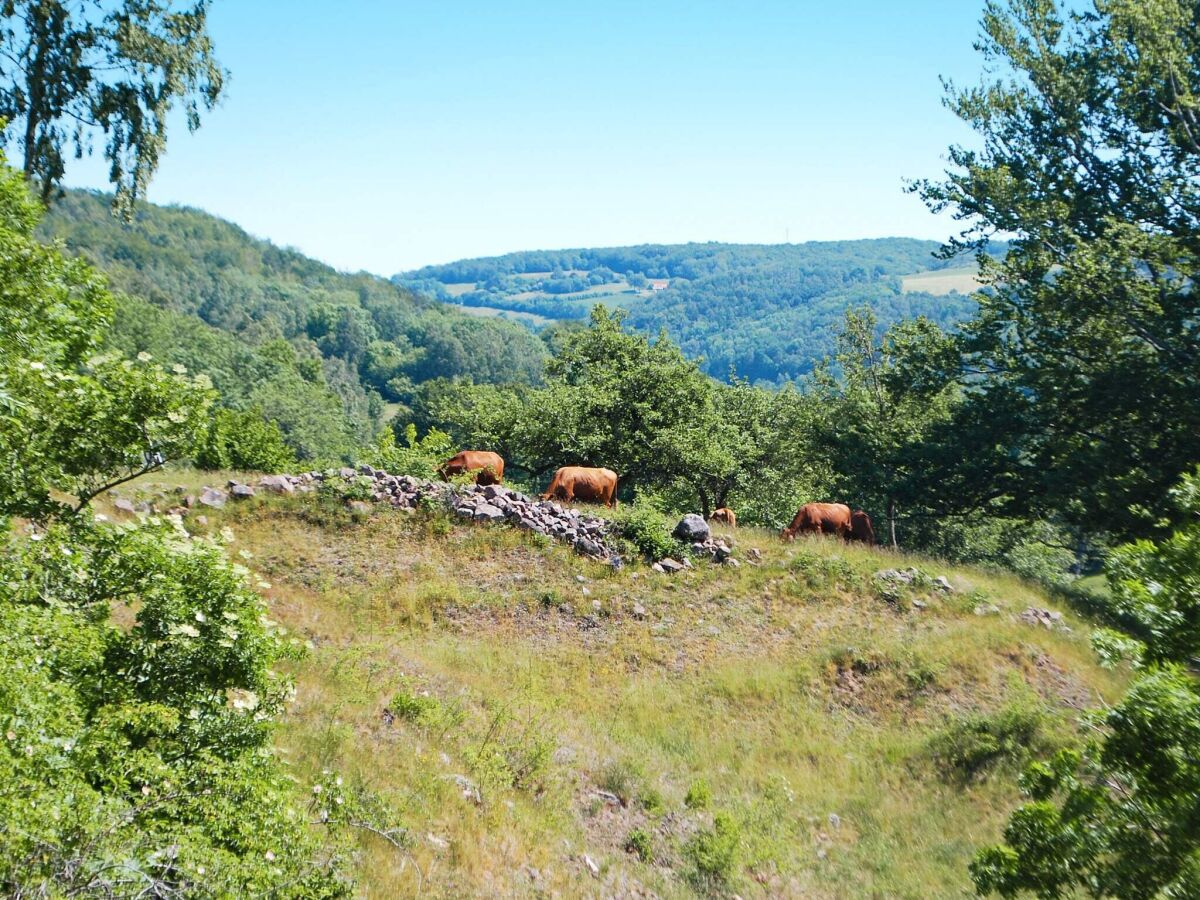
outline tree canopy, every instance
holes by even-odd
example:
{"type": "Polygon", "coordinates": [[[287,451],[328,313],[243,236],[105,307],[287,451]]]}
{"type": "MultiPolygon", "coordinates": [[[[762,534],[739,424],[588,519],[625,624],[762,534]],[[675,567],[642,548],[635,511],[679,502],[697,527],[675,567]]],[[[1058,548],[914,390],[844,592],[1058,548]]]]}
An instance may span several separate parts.
{"type": "Polygon", "coordinates": [[[963,327],[963,374],[981,407],[1006,410],[1004,443],[1019,449],[992,476],[1009,479],[1016,508],[1026,514],[1063,512],[1082,529],[1128,536],[1155,531],[1168,488],[1200,458],[1200,296],[1192,285],[1200,254],[1200,147],[1196,125],[1200,107],[1200,31],[1196,4],[1179,0],[1104,0],[1082,13],[1053,0],[988,2],[979,47],[995,78],[973,88],[950,87],[946,103],[981,137],[981,149],[952,148],[946,180],[916,186],[934,210],[951,209],[967,226],[948,252],[982,248],[997,233],[1012,239],[1003,261],[982,259],[990,290],[981,297],[979,315],[963,327]]]}
{"type": "Polygon", "coordinates": [[[25,178],[37,180],[44,202],[55,196],[65,173],[67,154],[91,152],[93,137],[102,133],[110,180],[116,190],[114,205],[126,214],[151,180],[166,145],[168,115],[181,104],[189,131],[199,128],[201,109],[211,109],[220,98],[227,75],[215,58],[207,27],[208,0],[197,0],[180,6],[171,0],[124,0],[114,4],[93,0],[5,0],[0,5],[0,120],[8,120],[0,138],[21,150],[25,178]]]}

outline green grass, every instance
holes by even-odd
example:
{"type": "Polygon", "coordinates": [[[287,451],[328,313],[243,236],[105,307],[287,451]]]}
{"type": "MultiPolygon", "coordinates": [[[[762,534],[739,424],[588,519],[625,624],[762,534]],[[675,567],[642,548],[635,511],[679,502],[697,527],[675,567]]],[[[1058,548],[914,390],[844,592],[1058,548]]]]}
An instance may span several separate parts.
{"type": "Polygon", "coordinates": [[[817,539],[784,545],[768,532],[734,528],[742,569],[699,564],[695,571],[670,578],[635,562],[619,573],[506,527],[463,525],[434,514],[384,511],[358,518],[297,498],[258,498],[208,515],[208,529],[227,527],[264,583],[272,617],[311,642],[312,652],[290,666],[298,691],[279,736],[301,791],[327,767],[389,807],[408,832],[402,850],[364,831],[356,871],[368,896],[627,896],[639,888],[667,898],[722,891],[746,896],[889,897],[971,896],[966,864],[977,846],[995,841],[1018,795],[1015,780],[1022,740],[1036,753],[1075,739],[1078,710],[1119,696],[1124,678],[1097,667],[1087,643],[1087,625],[1067,610],[1071,634],[1022,625],[1013,615],[1031,605],[1059,608],[1036,587],[1013,578],[817,539]],[[956,594],[920,589],[882,592],[872,574],[902,564],[951,578],[956,594]],[[974,615],[983,601],[1001,607],[1000,615],[974,615]],[[480,797],[465,796],[457,775],[471,780],[480,797]],[[761,549],[762,565],[749,565],[749,547],[761,549]]]}

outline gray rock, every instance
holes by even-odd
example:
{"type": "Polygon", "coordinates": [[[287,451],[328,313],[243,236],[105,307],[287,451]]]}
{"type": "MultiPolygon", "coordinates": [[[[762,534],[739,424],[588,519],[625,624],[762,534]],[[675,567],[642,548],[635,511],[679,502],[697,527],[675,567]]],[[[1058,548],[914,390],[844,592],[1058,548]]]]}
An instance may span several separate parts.
{"type": "Polygon", "coordinates": [[[499,485],[488,485],[483,488],[482,493],[484,497],[493,500],[500,498],[509,498],[511,492],[506,488],[499,485]]]}
{"type": "Polygon", "coordinates": [[[638,619],[645,619],[647,615],[647,611],[645,607],[640,604],[635,603],[632,609],[633,616],[638,619]]]}
{"type": "Polygon", "coordinates": [[[135,513],[135,507],[131,500],[124,498],[118,498],[113,501],[113,506],[118,510],[131,514],[135,513]]]}
{"type": "Polygon", "coordinates": [[[665,558],[659,561],[656,565],[662,571],[673,574],[681,571],[685,568],[685,564],[670,558],[665,558]]]}
{"type": "Polygon", "coordinates": [[[939,576],[933,580],[934,585],[937,589],[947,593],[953,592],[954,588],[945,576],[939,576]]]}
{"type": "Polygon", "coordinates": [[[290,478],[285,475],[265,475],[259,481],[259,487],[274,493],[285,494],[292,494],[294,491],[294,486],[290,478]]]}
{"type": "Polygon", "coordinates": [[[236,499],[247,499],[255,496],[255,489],[249,485],[241,484],[235,484],[230,487],[230,495],[236,499]]]}
{"type": "Polygon", "coordinates": [[[214,508],[223,508],[228,498],[226,493],[217,488],[209,487],[205,487],[198,498],[198,502],[206,506],[214,508]]]}
{"type": "Polygon", "coordinates": [[[993,604],[979,604],[974,609],[974,614],[978,616],[995,615],[999,614],[1001,611],[999,607],[993,604]]]}
{"type": "Polygon", "coordinates": [[[335,473],[342,478],[347,479],[355,477],[357,473],[354,468],[346,467],[342,467],[335,473]]]}
{"type": "Polygon", "coordinates": [[[686,543],[702,542],[708,539],[711,534],[710,527],[701,516],[693,513],[685,515],[676,526],[673,533],[675,537],[686,543]]]}
{"type": "Polygon", "coordinates": [[[474,517],[476,521],[497,522],[505,520],[505,512],[494,505],[488,503],[484,503],[478,507],[475,511],[474,517]]]}

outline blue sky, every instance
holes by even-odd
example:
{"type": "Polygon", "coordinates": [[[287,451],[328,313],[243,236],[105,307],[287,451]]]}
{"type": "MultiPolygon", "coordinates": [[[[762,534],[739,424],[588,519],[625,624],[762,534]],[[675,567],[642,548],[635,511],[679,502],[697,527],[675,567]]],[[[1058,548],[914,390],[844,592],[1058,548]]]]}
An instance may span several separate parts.
{"type": "MultiPolygon", "coordinates": [[[[949,143],[970,142],[971,135],[941,104],[940,74],[971,83],[979,78],[980,60],[972,49],[983,0],[868,0],[765,2],[392,2],[388,0],[214,0],[210,25],[220,59],[232,72],[227,96],[194,136],[178,125],[149,195],[154,202],[194,205],[235,221],[253,234],[296,247],[340,268],[389,274],[426,264],[514,250],[682,241],[776,242],[902,235],[943,239],[954,226],[902,191],[903,178],[939,174],[949,143]]],[[[96,160],[75,164],[67,179],[76,185],[103,186],[104,167],[96,160]]]]}

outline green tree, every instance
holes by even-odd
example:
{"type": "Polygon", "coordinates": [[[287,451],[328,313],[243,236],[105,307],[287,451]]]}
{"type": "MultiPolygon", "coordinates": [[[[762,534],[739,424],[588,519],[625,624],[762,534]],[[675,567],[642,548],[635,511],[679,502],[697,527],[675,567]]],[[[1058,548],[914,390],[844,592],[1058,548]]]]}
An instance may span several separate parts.
{"type": "Polygon", "coordinates": [[[213,412],[207,430],[201,437],[193,459],[198,468],[211,470],[232,469],[242,471],[275,473],[283,471],[295,465],[297,457],[285,441],[285,437],[276,423],[266,418],[260,409],[241,410],[219,409],[213,412]]]}
{"type": "Polygon", "coordinates": [[[1119,706],[1096,718],[1099,734],[1080,751],[1062,751],[1049,763],[1034,763],[1022,778],[1022,788],[1031,800],[1014,812],[1004,832],[1004,844],[979,852],[970,870],[978,891],[1012,897],[1028,894],[1047,899],[1073,895],[1130,900],[1200,897],[1200,696],[1194,678],[1178,667],[1165,667],[1140,676],[1119,706]]]}
{"type": "Polygon", "coordinates": [[[165,371],[145,354],[134,360],[95,354],[111,313],[112,301],[99,278],[83,262],[66,260],[56,248],[41,246],[33,237],[39,210],[11,169],[2,167],[0,175],[0,514],[44,517],[86,507],[91,498],[113,486],[189,454],[212,399],[206,379],[192,379],[182,372],[165,371]]]}
{"type": "Polygon", "coordinates": [[[273,727],[290,691],[273,666],[301,648],[265,617],[265,604],[216,542],[193,538],[177,523],[155,519],[133,526],[115,526],[89,514],[88,501],[106,488],[189,452],[206,419],[212,392],[183,373],[166,371],[149,361],[93,356],[114,305],[94,271],[31,239],[38,213],[20,174],[2,165],[0,156],[0,823],[0,892],[14,896],[266,896],[319,898],[347,896],[353,888],[340,873],[340,849],[307,827],[291,783],[271,751],[273,727]]]}
{"type": "Polygon", "coordinates": [[[176,10],[173,0],[125,0],[112,4],[89,0],[4,0],[0,5],[0,118],[9,120],[2,138],[22,150],[24,177],[38,180],[44,202],[54,196],[64,176],[68,146],[78,154],[90,151],[90,136],[103,132],[110,180],[116,189],[115,205],[127,214],[152,178],[166,145],[167,116],[177,103],[182,103],[189,131],[199,128],[201,107],[211,109],[219,99],[227,74],[214,59],[207,29],[208,0],[197,0],[176,10]]]}
{"type": "Polygon", "coordinates": [[[949,417],[955,394],[953,386],[926,374],[937,369],[935,362],[954,352],[953,340],[923,317],[895,325],[879,338],[874,314],[865,311],[847,311],[835,358],[818,369],[813,380],[816,395],[821,401],[822,416],[818,426],[818,445],[823,448],[840,494],[862,505],[885,513],[888,539],[893,547],[897,547],[897,521],[902,505],[918,502],[919,493],[912,488],[921,475],[920,449],[936,425],[949,417]]]}
{"type": "Polygon", "coordinates": [[[946,180],[915,185],[934,210],[950,209],[968,225],[948,249],[982,248],[995,233],[1014,237],[1002,262],[983,259],[987,290],[976,319],[964,328],[964,368],[979,389],[973,402],[1006,410],[1004,442],[1020,449],[1001,477],[1016,475],[1014,501],[1027,513],[1058,510],[1085,531],[1146,536],[1159,526],[1158,511],[1170,486],[1200,458],[1200,295],[1192,284],[1200,257],[1200,40],[1196,4],[1185,0],[1096,0],[1086,10],[1054,0],[993,0],[986,5],[979,47],[993,77],[976,88],[949,87],[947,105],[981,136],[980,149],[952,148],[946,180]]]}
{"type": "Polygon", "coordinates": [[[970,870],[980,891],[1015,896],[1026,892],[1053,899],[1077,889],[1089,896],[1118,898],[1191,897],[1200,895],[1200,693],[1194,672],[1183,668],[1200,654],[1200,472],[1185,478],[1175,493],[1186,524],[1159,544],[1143,540],[1115,551],[1108,571],[1114,617],[1130,626],[1138,639],[1104,640],[1141,664],[1148,661],[1152,666],[1138,677],[1121,704],[1095,717],[1096,733],[1080,752],[1066,751],[1049,763],[1034,764],[1021,783],[1031,801],[1015,811],[1004,833],[1004,844],[980,852],[970,870]]]}

